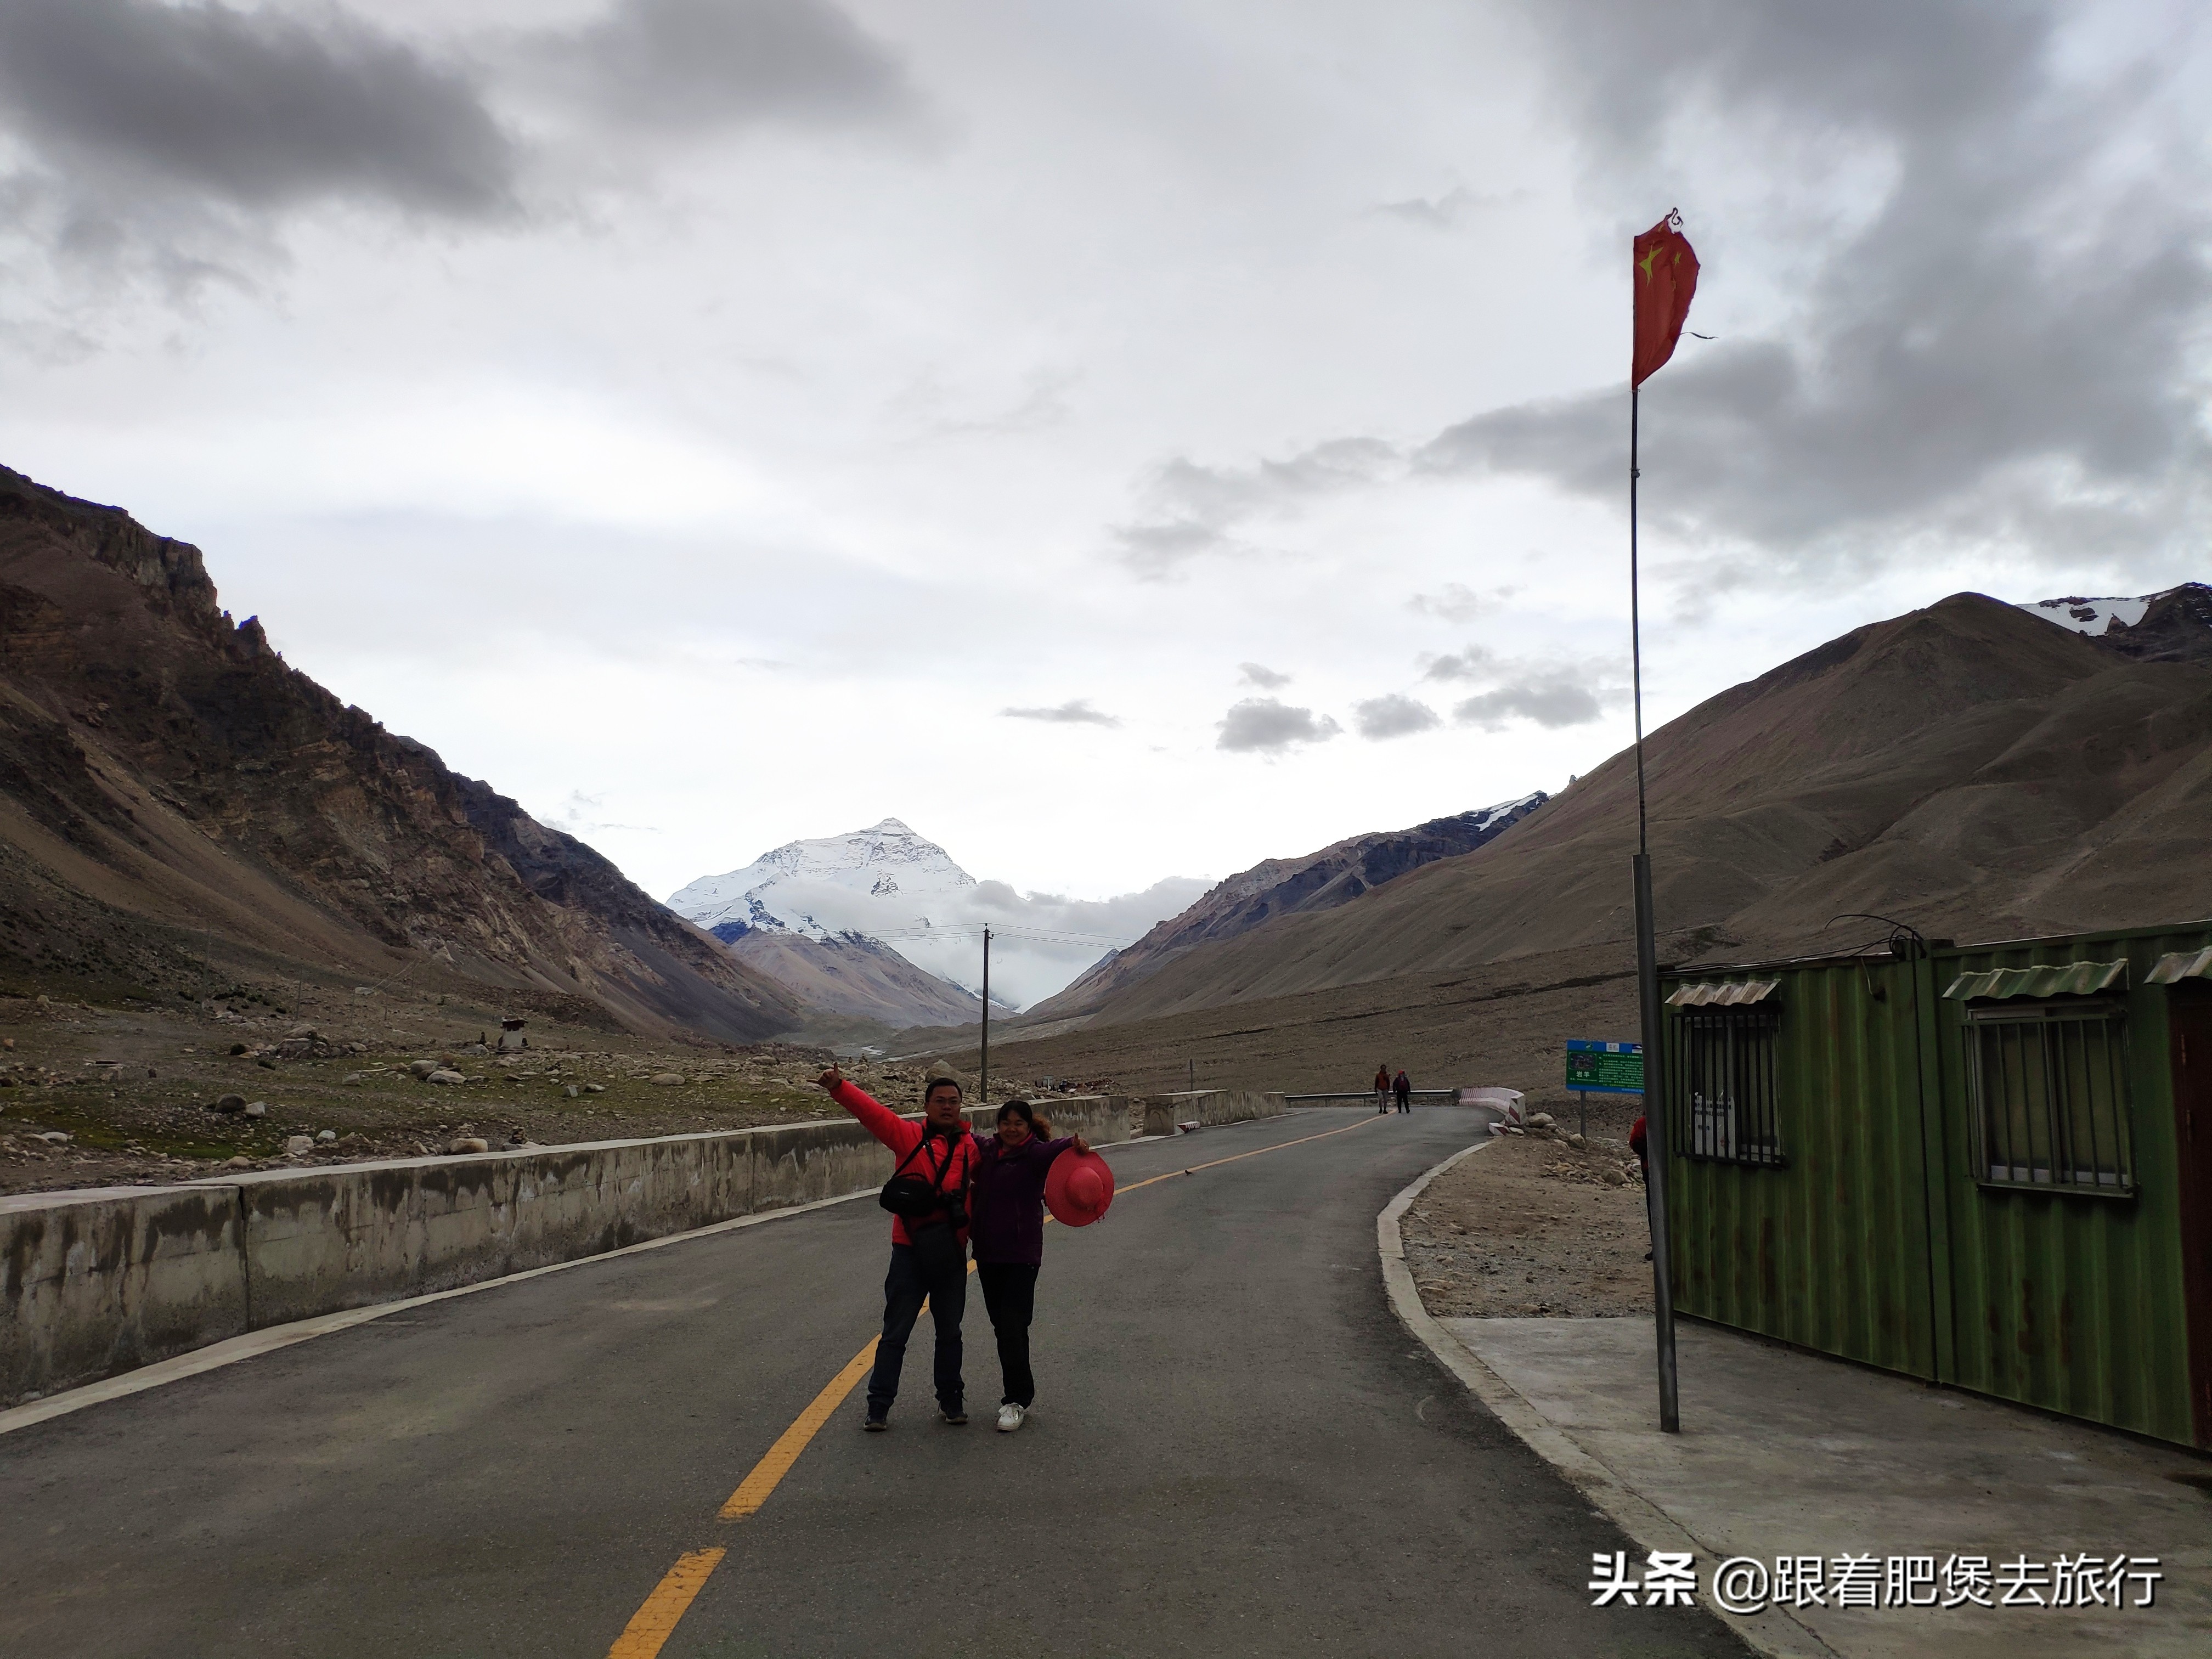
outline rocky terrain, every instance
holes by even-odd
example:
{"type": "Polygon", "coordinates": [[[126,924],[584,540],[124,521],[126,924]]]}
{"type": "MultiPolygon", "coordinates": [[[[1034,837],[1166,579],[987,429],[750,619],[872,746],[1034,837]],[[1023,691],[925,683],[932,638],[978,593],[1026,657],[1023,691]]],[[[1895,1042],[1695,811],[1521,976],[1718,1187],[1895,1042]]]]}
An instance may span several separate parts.
{"type": "MultiPolygon", "coordinates": [[[[812,1081],[831,1058],[830,1050],[784,1044],[659,1043],[614,1025],[532,1018],[510,1037],[530,1046],[501,1054],[500,1006],[453,995],[298,982],[227,986],[199,1000],[126,1000],[94,1004],[57,995],[0,998],[0,1192],[178,1182],[236,1168],[264,1168],[732,1128],[838,1115],[812,1081]]],[[[861,1086],[902,1110],[917,1108],[926,1068],[917,1063],[873,1064],[848,1059],[840,1062],[861,1086]]],[[[993,1095],[1048,1094],[1042,1079],[994,1068],[993,1095]]]]}
{"type": "Polygon", "coordinates": [[[1407,1260],[1425,1309],[1439,1317],[1614,1316],[1649,1313],[1651,1305],[1649,1231],[1640,1171],[1625,1139],[1632,1112],[1611,1107],[1601,1113],[1608,1135],[1594,1125],[1587,1139],[1566,1120],[1552,1133],[1537,1126],[1528,1133],[1501,1135],[1431,1183],[1401,1221],[1407,1260]]]}

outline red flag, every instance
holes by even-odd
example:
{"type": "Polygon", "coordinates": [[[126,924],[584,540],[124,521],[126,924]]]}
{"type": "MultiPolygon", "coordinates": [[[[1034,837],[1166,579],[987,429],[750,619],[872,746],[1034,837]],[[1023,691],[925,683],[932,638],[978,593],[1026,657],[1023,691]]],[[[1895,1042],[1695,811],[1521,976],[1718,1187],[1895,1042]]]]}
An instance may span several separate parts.
{"type": "Polygon", "coordinates": [[[1670,359],[1680,336],[1696,287],[1699,263],[1686,237],[1680,233],[1679,216],[1673,213],[1633,240],[1634,325],[1632,387],[1638,386],[1670,359]]]}

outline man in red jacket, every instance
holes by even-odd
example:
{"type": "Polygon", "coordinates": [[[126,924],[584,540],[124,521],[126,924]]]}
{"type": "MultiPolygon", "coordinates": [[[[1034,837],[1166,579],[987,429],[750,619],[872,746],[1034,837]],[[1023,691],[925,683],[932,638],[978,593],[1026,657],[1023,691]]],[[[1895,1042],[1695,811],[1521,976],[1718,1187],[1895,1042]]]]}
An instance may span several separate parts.
{"type": "Polygon", "coordinates": [[[948,1078],[931,1078],[925,1085],[923,1122],[916,1123],[892,1112],[852,1084],[835,1066],[819,1077],[818,1083],[898,1158],[895,1176],[920,1176],[944,1202],[922,1214],[893,1216],[891,1261],[885,1282],[885,1317],[868,1389],[865,1429],[876,1432],[888,1428],[888,1413],[897,1392],[906,1347],[925,1297],[931,1306],[936,1334],[933,1382],[943,1421],[951,1425],[965,1425],[962,1328],[967,1285],[967,1189],[978,1150],[963,1115],[961,1085],[948,1078]]]}

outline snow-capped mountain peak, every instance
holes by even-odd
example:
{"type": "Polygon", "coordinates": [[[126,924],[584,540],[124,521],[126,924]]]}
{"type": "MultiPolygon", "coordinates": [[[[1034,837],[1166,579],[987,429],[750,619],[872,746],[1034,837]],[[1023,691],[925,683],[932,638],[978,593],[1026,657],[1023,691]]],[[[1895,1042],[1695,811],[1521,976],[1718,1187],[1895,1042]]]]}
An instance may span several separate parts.
{"type": "Polygon", "coordinates": [[[795,841],[771,850],[741,869],[695,881],[669,897],[669,907],[701,927],[727,938],[753,930],[795,932],[818,940],[845,933],[868,933],[919,925],[928,917],[931,902],[971,890],[977,884],[945,851],[894,817],[872,826],[839,836],[795,841]]]}

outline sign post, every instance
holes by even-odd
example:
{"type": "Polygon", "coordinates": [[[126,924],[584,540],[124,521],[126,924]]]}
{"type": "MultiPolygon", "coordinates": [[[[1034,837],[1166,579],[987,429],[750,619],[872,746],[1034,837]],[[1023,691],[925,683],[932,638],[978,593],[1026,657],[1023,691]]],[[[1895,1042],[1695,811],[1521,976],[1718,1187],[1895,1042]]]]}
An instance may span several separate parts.
{"type": "Polygon", "coordinates": [[[1644,1060],[1642,1043],[1593,1040],[1569,1040],[1566,1044],[1566,1086],[1578,1096],[1579,1131],[1587,1139],[1587,1093],[1641,1094],[1644,1091],[1644,1060]]]}

